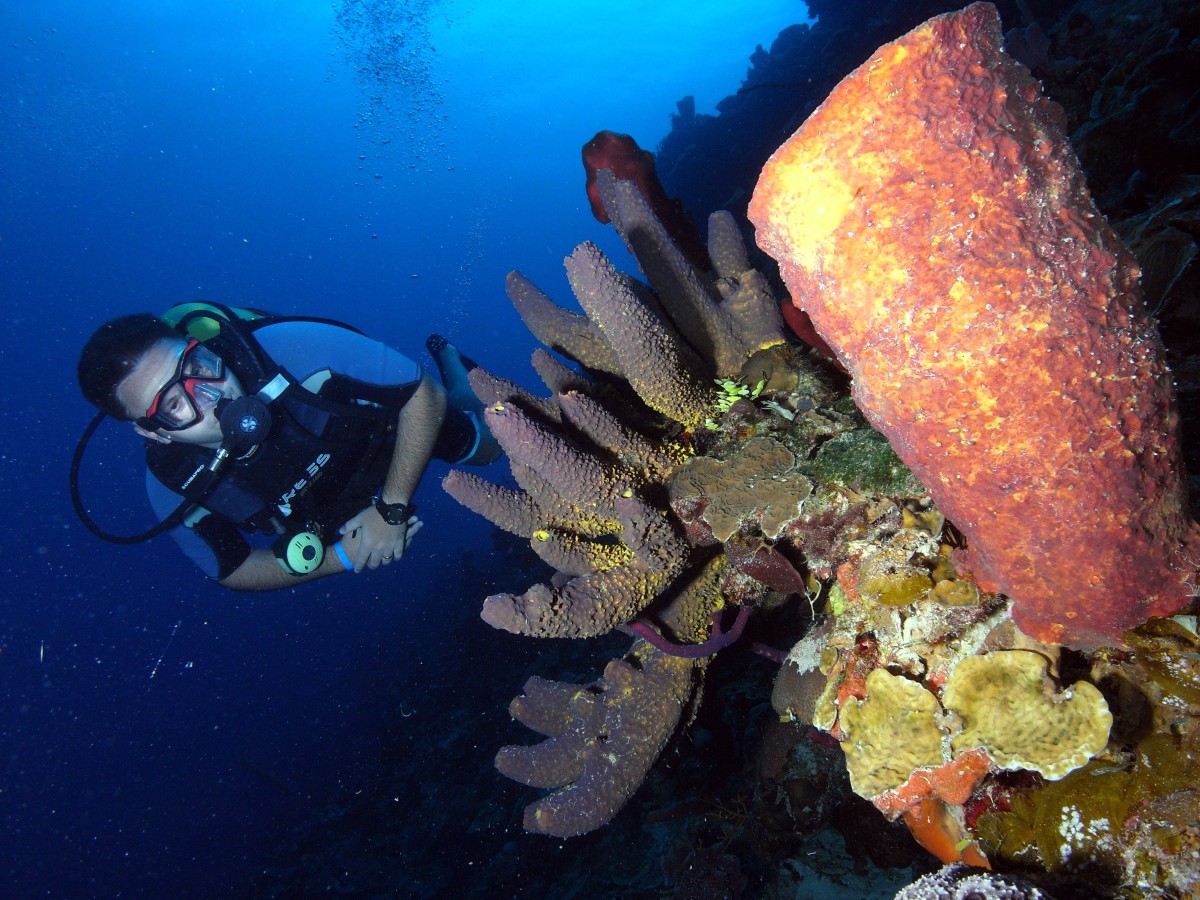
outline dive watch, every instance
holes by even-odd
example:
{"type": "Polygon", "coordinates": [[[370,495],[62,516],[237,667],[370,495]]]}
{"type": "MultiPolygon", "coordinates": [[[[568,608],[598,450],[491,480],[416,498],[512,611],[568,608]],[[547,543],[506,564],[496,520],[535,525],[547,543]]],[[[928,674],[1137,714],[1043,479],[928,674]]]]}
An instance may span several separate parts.
{"type": "Polygon", "coordinates": [[[388,525],[394,526],[405,525],[415,510],[415,504],[402,502],[390,504],[386,502],[381,498],[375,500],[375,508],[383,519],[388,525]]]}

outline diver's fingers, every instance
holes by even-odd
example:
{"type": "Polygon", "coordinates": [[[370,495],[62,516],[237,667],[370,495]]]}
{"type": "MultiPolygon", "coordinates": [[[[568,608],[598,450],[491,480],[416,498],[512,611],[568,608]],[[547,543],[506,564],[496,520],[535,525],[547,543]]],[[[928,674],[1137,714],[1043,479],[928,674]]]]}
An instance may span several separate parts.
{"type": "Polygon", "coordinates": [[[355,572],[360,573],[366,568],[371,567],[371,561],[374,551],[366,545],[369,543],[366,539],[368,536],[365,531],[361,531],[362,537],[359,544],[359,547],[354,559],[355,565],[355,572]]]}
{"type": "Polygon", "coordinates": [[[424,522],[415,516],[409,519],[405,537],[405,548],[406,550],[416,533],[423,529],[424,522]]]}
{"type": "Polygon", "coordinates": [[[338,534],[345,535],[360,528],[364,525],[364,519],[368,510],[364,509],[346,522],[338,530],[338,534]]]}
{"type": "Polygon", "coordinates": [[[351,561],[351,570],[357,574],[361,572],[366,563],[369,553],[363,545],[364,534],[360,527],[348,528],[344,527],[338,531],[343,534],[343,545],[351,561]]]}

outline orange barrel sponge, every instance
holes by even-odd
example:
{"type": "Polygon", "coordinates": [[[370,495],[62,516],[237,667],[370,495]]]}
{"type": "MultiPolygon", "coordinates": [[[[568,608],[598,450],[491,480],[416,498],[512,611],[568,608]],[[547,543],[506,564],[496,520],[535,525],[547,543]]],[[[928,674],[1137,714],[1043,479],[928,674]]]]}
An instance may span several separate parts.
{"type": "Polygon", "coordinates": [[[1093,204],[1066,134],[1064,117],[1025,68],[1001,51],[1000,21],[994,5],[978,2],[957,13],[936,17],[879,51],[840,84],[763,169],[749,211],[761,247],[777,259],[796,305],[807,312],[852,376],[855,400],[970,542],[974,574],[982,587],[1010,595],[1020,629],[1041,641],[1085,648],[1120,643],[1124,631],[1151,616],[1176,613],[1195,592],[1198,528],[1189,518],[1173,391],[1158,332],[1140,297],[1136,262],[1093,204]]]}

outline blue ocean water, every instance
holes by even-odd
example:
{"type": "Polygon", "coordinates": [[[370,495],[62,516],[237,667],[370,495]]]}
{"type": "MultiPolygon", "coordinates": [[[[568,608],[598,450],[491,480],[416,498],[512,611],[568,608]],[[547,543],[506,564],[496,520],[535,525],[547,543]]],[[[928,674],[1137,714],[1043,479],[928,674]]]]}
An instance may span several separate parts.
{"type": "MultiPolygon", "coordinates": [[[[520,689],[501,656],[513,647],[476,618],[492,547],[489,527],[441,494],[436,463],[418,497],[428,525],[404,565],[260,597],[232,595],[200,578],[165,538],[133,549],[102,545],[74,519],[67,491],[68,460],[90,412],[75,386],[74,367],[82,341],[104,319],[198,297],[343,319],[417,356],[429,332],[444,332],[488,368],[529,384],[532,342],[502,291],[504,274],[515,266],[564,303],[568,295],[560,260],[580,241],[591,238],[619,257],[614,236],[588,212],[578,149],[601,127],[630,133],[650,149],[666,133],[676,100],[691,93],[703,113],[738,86],[754,48],[807,14],[799,1],[700,2],[576,4],[403,0],[214,0],[201,4],[167,0],[6,0],[0,12],[0,296],[8,322],[0,342],[7,384],[0,398],[7,587],[0,608],[0,894],[15,897],[243,896],[283,833],[377,772],[397,730],[461,729],[443,682],[466,668],[510,697],[520,689]]],[[[85,471],[84,495],[99,519],[119,531],[148,523],[136,440],[111,422],[93,444],[85,471]]],[[[432,761],[421,791],[485,792],[496,773],[445,771],[432,761]]],[[[447,847],[447,866],[487,864],[447,847]]]]}

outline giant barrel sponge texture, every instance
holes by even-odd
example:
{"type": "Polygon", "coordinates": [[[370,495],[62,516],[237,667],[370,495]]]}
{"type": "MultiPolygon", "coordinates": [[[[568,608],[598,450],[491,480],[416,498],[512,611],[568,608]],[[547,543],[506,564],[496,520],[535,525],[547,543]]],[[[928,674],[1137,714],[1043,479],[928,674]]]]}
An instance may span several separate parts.
{"type": "Polygon", "coordinates": [[[981,587],[1010,595],[1018,627],[1041,641],[1083,648],[1119,644],[1124,631],[1149,617],[1177,612],[1195,592],[1198,529],[1189,516],[1174,397],[1156,325],[1143,308],[1135,261],[1094,205],[1066,135],[1064,116],[1023,66],[1002,52],[999,16],[992,4],[976,3],[959,12],[937,17],[880,50],[840,84],[764,168],[749,208],[760,246],[778,260],[795,304],[806,312],[853,378],[854,399],[968,539],[972,570],[981,587]]]}

